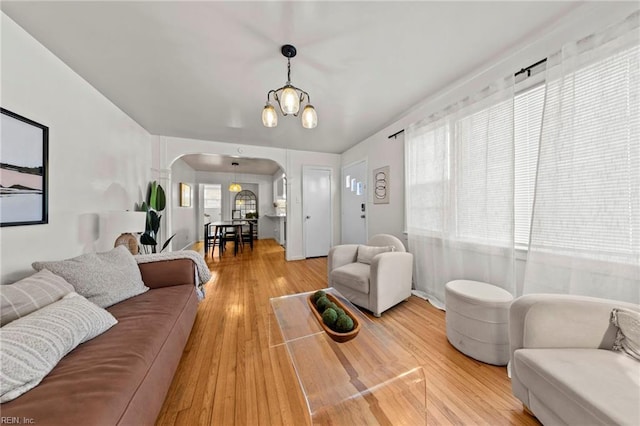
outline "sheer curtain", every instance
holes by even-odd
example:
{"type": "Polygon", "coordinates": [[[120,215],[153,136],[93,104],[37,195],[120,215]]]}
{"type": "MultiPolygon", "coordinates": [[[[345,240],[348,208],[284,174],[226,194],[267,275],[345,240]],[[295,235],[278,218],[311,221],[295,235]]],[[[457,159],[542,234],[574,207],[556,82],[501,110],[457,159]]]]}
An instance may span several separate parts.
{"type": "Polygon", "coordinates": [[[405,138],[405,168],[407,225],[409,249],[415,256],[415,273],[416,289],[424,293],[432,304],[440,308],[444,307],[444,287],[447,282],[457,279],[467,279],[492,283],[513,292],[515,287],[514,260],[514,205],[513,78],[507,78],[438,114],[407,128],[405,138]]]}
{"type": "Polygon", "coordinates": [[[639,11],[619,25],[566,46],[548,59],[546,75],[546,91],[529,247],[523,293],[555,293],[578,294],[640,303],[640,52],[639,11]]]}

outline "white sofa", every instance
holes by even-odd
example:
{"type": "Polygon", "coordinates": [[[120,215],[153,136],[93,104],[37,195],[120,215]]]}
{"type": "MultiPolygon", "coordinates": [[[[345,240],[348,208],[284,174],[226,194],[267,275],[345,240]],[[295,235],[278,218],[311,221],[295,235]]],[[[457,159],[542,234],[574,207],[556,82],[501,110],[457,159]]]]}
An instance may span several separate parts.
{"type": "Polygon", "coordinates": [[[640,311],[640,305],[579,296],[539,294],[523,296],[513,302],[510,309],[509,326],[511,361],[512,389],[515,396],[545,425],[640,425],[640,363],[624,353],[612,350],[617,328],[610,324],[611,311],[615,306],[640,311]]]}
{"type": "Polygon", "coordinates": [[[377,254],[372,259],[370,264],[358,262],[358,245],[354,244],[339,245],[331,248],[328,257],[328,278],[329,286],[333,287],[354,304],[369,310],[378,318],[383,312],[410,297],[412,285],[413,255],[407,252],[402,242],[394,236],[385,234],[379,234],[374,236],[367,242],[367,246],[379,247],[393,246],[394,251],[377,254]]]}

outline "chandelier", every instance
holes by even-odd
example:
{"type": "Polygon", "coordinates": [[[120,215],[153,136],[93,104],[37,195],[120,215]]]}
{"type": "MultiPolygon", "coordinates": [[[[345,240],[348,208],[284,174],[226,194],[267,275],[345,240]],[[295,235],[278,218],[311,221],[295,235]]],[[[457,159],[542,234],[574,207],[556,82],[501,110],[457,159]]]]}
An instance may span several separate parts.
{"type": "Polygon", "coordinates": [[[297,51],[295,47],[291,45],[284,45],[281,49],[281,54],[287,58],[287,81],[284,86],[276,90],[269,90],[267,97],[267,101],[262,113],[262,122],[265,127],[276,127],[278,120],[276,110],[270,102],[272,93],[283,115],[286,116],[291,114],[297,117],[299,113],[301,104],[306,100],[306,104],[302,110],[301,121],[304,128],[311,129],[317,127],[317,114],[314,108],[310,103],[310,98],[307,92],[292,85],[290,76],[291,72],[290,59],[296,56],[297,51]]]}
{"type": "Polygon", "coordinates": [[[228,190],[231,192],[238,192],[242,191],[242,189],[241,185],[237,183],[237,176],[235,171],[239,165],[240,164],[236,162],[232,162],[232,166],[234,166],[234,181],[229,185],[228,190]]]}

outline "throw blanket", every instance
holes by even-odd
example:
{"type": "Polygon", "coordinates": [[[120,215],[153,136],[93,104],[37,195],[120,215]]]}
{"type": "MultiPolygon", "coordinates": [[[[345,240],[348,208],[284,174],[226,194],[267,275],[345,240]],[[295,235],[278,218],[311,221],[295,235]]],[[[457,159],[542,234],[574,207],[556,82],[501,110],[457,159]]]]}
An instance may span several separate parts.
{"type": "Polygon", "coordinates": [[[134,256],[138,264],[160,261],[182,259],[188,259],[192,260],[195,266],[195,274],[196,290],[199,300],[204,299],[205,295],[204,290],[204,286],[211,278],[211,273],[202,256],[198,252],[190,250],[185,250],[181,251],[149,254],[141,254],[134,256]]]}

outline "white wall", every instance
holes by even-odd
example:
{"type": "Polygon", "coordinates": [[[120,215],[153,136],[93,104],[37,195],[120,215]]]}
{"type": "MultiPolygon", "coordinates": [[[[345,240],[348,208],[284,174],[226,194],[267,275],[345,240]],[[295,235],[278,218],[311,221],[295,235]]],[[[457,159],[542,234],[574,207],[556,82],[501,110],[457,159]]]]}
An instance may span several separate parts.
{"type": "Polygon", "coordinates": [[[5,108],[49,127],[49,223],[44,225],[5,227],[0,229],[0,262],[2,283],[9,283],[32,273],[31,262],[38,260],[54,260],[72,257],[87,252],[109,250],[120,232],[109,228],[105,213],[112,210],[133,210],[136,202],[142,201],[151,175],[151,142],[154,138],[2,12],[0,25],[1,37],[1,105],[5,108]]]}
{"type": "MultiPolygon", "coordinates": [[[[339,201],[340,155],[314,152],[310,151],[300,151],[260,146],[236,144],[162,136],[154,143],[152,163],[159,175],[164,188],[169,187],[166,183],[170,181],[170,167],[174,160],[186,154],[208,153],[243,158],[260,158],[271,159],[280,165],[287,175],[287,232],[288,238],[286,256],[287,260],[304,259],[304,250],[302,212],[302,192],[301,181],[303,165],[324,166],[331,168],[332,172],[333,220],[332,244],[338,244],[340,240],[340,205],[339,201]]],[[[272,192],[269,197],[264,199],[272,200],[272,192]]],[[[260,194],[261,200],[264,195],[260,194]]]]}
{"type": "MultiPolygon", "coordinates": [[[[372,170],[385,165],[390,165],[391,183],[391,197],[389,205],[372,205],[372,190],[368,190],[368,235],[371,236],[381,232],[393,234],[400,237],[404,228],[404,139],[402,134],[396,139],[388,139],[389,135],[393,134],[426,117],[482,89],[492,82],[531,64],[559,50],[565,43],[580,39],[598,30],[621,21],[638,8],[637,2],[596,2],[584,4],[552,25],[530,36],[528,40],[479,67],[476,73],[465,76],[434,94],[384,127],[379,131],[342,154],[342,166],[364,159],[368,159],[368,188],[372,188],[372,170]]],[[[516,271],[519,291],[524,275],[525,253],[520,253],[516,271]]]]}
{"type": "MultiPolygon", "coordinates": [[[[198,207],[197,203],[198,193],[198,187],[196,179],[196,171],[182,160],[178,158],[173,164],[171,168],[172,184],[171,196],[168,200],[169,205],[173,212],[171,216],[172,224],[172,232],[176,234],[171,243],[172,250],[179,250],[188,248],[202,237],[197,231],[197,217],[198,207]],[[188,184],[191,188],[192,196],[192,202],[190,207],[180,207],[180,183],[188,184]]],[[[163,235],[163,242],[167,235],[163,235]]]]}

